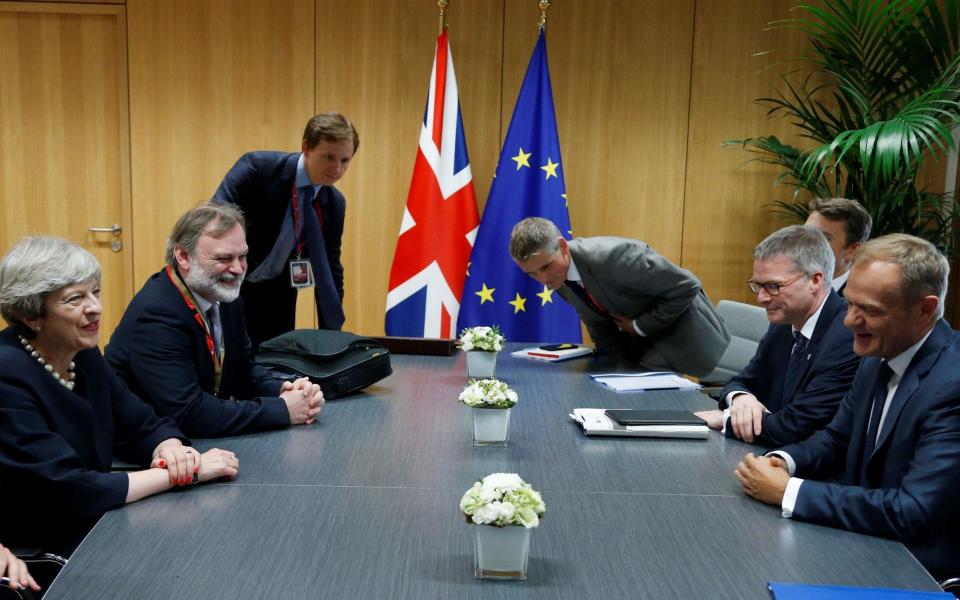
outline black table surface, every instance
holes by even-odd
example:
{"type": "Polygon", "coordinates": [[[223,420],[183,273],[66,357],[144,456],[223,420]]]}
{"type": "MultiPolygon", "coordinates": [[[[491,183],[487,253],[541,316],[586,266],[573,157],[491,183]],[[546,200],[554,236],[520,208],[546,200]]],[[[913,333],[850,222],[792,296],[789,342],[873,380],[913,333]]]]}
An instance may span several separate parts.
{"type": "Polygon", "coordinates": [[[936,583],[900,543],[781,518],[779,509],[745,498],[732,474],[743,454],[761,450],[714,433],[706,440],[587,438],[568,415],[574,408],[711,408],[714,402],[698,392],[614,393],[591,381],[586,374],[623,370],[624,365],[587,358],[555,364],[510,357],[506,351],[498,358],[497,375],[517,391],[521,400],[512,412],[508,448],[473,448],[470,410],[456,400],[466,381],[464,357],[392,356],[394,374],[360,394],[327,402],[316,425],[195,443],[199,448],[228,447],[241,457],[240,476],[234,481],[159,495],[108,513],[82,543],[46,598],[128,597],[151,598],[369,597],[490,598],[535,597],[768,598],[767,581],[780,581],[937,590],[936,583]],[[515,472],[542,492],[548,512],[532,536],[528,579],[524,582],[479,581],[472,575],[472,532],[457,509],[460,498],[473,482],[492,472],[515,472]]]}

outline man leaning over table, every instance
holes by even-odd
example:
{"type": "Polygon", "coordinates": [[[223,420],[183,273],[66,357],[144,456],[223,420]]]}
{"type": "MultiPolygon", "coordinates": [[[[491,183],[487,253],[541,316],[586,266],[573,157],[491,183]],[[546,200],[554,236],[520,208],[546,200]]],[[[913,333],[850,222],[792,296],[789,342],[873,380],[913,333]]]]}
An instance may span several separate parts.
{"type": "Polygon", "coordinates": [[[784,228],[768,236],[754,250],[753,274],[748,283],[771,323],[750,362],[723,388],[719,401],[720,409],[697,413],[709,426],[746,442],[775,447],[802,440],[828,423],[851,384],[860,360],[852,349],[852,334],[843,324],[847,309],[845,302],[831,287],[830,277],[834,270],[834,255],[824,235],[815,227],[798,225],[784,228]]]}
{"type": "Polygon", "coordinates": [[[731,339],[723,322],[694,274],[673,264],[642,241],[616,237],[577,238],[568,242],[550,220],[532,216],[517,223],[511,232],[510,247],[511,258],[522,270],[540,283],[556,291],[572,305],[587,328],[598,349],[625,357],[647,370],[669,370],[702,377],[713,370],[731,339]]]}
{"type": "Polygon", "coordinates": [[[243,214],[233,205],[210,204],[191,209],[178,220],[168,242],[166,267],[150,277],[128,306],[104,353],[109,363],[137,396],[154,406],[159,415],[173,417],[186,436],[217,437],[313,422],[324,403],[320,388],[305,378],[289,383],[273,377],[254,361],[239,293],[246,270],[247,245],[245,239],[243,214]]]}
{"type": "Polygon", "coordinates": [[[747,454],[736,470],[736,476],[750,497],[781,507],[783,516],[902,541],[930,572],[939,579],[960,574],[960,435],[960,337],[942,318],[949,271],[947,260],[927,241],[897,233],[864,243],[854,261],[845,294],[849,305],[845,323],[854,333],[854,351],[863,358],[849,393],[845,396],[833,421],[806,440],[757,458],[747,454]]]}

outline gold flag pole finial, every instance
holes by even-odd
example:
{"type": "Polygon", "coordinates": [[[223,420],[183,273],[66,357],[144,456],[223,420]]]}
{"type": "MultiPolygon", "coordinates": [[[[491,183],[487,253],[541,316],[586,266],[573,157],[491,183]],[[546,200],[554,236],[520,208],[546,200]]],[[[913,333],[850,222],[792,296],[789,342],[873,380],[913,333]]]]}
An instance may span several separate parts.
{"type": "Polygon", "coordinates": [[[546,27],[547,15],[547,11],[551,4],[551,0],[539,0],[539,7],[541,13],[539,23],[539,28],[542,32],[546,27]]]}
{"type": "Polygon", "coordinates": [[[447,26],[446,19],[446,8],[448,4],[448,0],[437,0],[437,4],[439,8],[439,34],[437,35],[443,34],[447,26]]]}

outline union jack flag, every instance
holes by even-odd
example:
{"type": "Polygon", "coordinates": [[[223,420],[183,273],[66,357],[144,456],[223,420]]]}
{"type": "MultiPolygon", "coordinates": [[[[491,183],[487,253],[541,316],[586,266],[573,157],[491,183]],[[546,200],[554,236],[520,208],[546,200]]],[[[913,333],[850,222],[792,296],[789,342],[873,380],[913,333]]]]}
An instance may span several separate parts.
{"type": "Polygon", "coordinates": [[[390,275],[386,307],[385,328],[387,335],[450,338],[454,336],[468,263],[479,220],[464,132],[452,57],[445,30],[437,39],[436,51],[415,164],[390,275]]]}

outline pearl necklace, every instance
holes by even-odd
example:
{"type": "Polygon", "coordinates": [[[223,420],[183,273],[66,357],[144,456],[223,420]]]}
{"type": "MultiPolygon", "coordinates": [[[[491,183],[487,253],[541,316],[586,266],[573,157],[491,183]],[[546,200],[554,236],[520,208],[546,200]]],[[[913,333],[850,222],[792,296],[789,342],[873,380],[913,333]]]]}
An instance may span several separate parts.
{"type": "Polygon", "coordinates": [[[70,363],[68,369],[68,379],[65,379],[55,372],[51,364],[47,364],[45,360],[33,346],[21,335],[19,339],[25,350],[41,364],[47,372],[51,374],[58,382],[69,390],[73,390],[75,386],[75,379],[76,375],[75,370],[76,366],[74,362],[70,363]]]}

